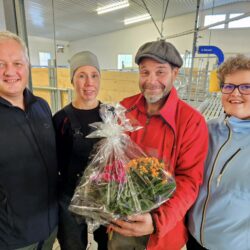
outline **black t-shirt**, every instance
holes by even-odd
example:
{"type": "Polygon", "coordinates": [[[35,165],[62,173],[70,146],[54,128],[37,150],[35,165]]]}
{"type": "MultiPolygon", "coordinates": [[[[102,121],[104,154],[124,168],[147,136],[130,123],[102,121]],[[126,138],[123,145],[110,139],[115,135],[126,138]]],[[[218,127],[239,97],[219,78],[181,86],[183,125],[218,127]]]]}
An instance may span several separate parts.
{"type": "Polygon", "coordinates": [[[71,102],[71,107],[73,112],[79,123],[81,128],[80,130],[81,134],[80,140],[74,136],[74,131],[72,130],[70,120],[66,113],[64,109],[60,110],[54,115],[53,120],[56,132],[57,149],[58,161],[58,165],[61,178],[61,191],[71,196],[73,195],[73,192],[77,184],[78,184],[79,178],[83,173],[89,161],[89,157],[94,145],[99,139],[95,138],[86,138],[86,136],[94,130],[88,125],[98,121],[102,121],[100,117],[99,112],[100,105],[93,109],[89,110],[78,109],[74,107],[71,102]],[[75,141],[73,145],[73,140],[75,141]]]}

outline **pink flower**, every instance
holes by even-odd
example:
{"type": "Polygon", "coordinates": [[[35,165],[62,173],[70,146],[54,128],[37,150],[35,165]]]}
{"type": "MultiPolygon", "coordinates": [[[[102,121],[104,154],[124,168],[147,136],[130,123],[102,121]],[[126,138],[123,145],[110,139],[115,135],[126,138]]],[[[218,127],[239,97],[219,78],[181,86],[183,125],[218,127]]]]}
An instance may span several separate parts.
{"type": "Polygon", "coordinates": [[[126,176],[124,166],[122,162],[118,160],[116,160],[110,165],[105,166],[103,173],[101,175],[101,179],[107,182],[114,181],[120,183],[124,183],[126,180],[126,176]]]}
{"type": "Polygon", "coordinates": [[[104,180],[106,182],[110,182],[111,181],[111,177],[110,173],[106,172],[104,174],[103,172],[101,176],[102,180],[104,180]]]}

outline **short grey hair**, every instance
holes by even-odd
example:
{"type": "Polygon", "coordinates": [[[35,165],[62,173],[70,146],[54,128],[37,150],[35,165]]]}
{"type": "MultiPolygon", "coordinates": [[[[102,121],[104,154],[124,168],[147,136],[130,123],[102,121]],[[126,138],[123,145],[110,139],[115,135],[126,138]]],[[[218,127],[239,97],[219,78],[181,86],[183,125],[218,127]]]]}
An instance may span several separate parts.
{"type": "Polygon", "coordinates": [[[20,37],[13,33],[9,31],[0,31],[0,42],[4,41],[5,40],[13,40],[17,42],[22,47],[23,51],[28,63],[29,63],[29,60],[28,51],[27,47],[25,43],[20,37]]]}

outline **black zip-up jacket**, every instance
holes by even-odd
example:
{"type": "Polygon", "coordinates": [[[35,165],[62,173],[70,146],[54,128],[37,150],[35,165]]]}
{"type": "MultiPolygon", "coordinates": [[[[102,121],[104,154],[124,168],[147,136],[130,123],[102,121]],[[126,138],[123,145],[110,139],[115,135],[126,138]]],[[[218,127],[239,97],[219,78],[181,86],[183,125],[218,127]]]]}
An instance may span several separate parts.
{"type": "Polygon", "coordinates": [[[7,101],[0,97],[0,250],[6,250],[20,248],[46,239],[55,228],[58,222],[57,193],[57,167],[55,137],[52,121],[51,112],[46,102],[42,99],[33,95],[27,88],[24,92],[25,106],[25,111],[13,106],[7,101]]]}

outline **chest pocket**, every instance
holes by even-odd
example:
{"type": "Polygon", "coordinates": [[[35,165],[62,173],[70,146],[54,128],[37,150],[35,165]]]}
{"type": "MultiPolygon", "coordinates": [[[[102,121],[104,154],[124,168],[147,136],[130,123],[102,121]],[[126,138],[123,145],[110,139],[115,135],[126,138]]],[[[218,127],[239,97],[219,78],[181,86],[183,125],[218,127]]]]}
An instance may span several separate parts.
{"type": "Polygon", "coordinates": [[[172,130],[168,124],[162,119],[158,116],[152,116],[149,120],[145,121],[145,124],[143,124],[143,128],[135,132],[131,133],[131,137],[149,156],[153,156],[165,162],[167,168],[171,166],[169,165],[172,161],[174,153],[174,147],[175,139],[174,134],[172,130]]]}

